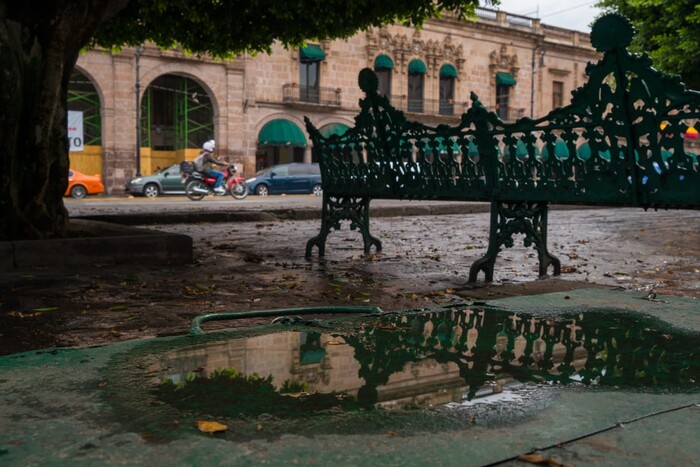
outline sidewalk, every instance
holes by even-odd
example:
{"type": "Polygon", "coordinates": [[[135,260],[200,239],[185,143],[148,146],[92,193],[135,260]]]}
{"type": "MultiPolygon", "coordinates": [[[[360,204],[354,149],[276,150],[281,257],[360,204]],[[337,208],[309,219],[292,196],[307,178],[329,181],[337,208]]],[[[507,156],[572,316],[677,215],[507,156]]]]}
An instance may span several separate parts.
{"type": "MultiPolygon", "coordinates": [[[[269,222],[275,221],[320,219],[321,210],[319,197],[288,197],[285,201],[291,206],[281,208],[261,203],[255,199],[227,203],[189,202],[180,207],[164,209],[162,203],[132,203],[113,208],[104,207],[99,201],[88,203],[72,203],[69,207],[71,218],[69,225],[70,238],[62,239],[0,242],[0,268],[7,270],[52,266],[51,264],[76,266],[90,264],[134,264],[138,263],[161,264],[187,264],[193,261],[193,247],[191,238],[184,235],[164,233],[148,229],[129,227],[154,225],[208,223],[269,222]]],[[[392,201],[378,200],[372,203],[371,218],[482,213],[489,211],[489,203],[469,203],[426,201],[392,201]]]]}

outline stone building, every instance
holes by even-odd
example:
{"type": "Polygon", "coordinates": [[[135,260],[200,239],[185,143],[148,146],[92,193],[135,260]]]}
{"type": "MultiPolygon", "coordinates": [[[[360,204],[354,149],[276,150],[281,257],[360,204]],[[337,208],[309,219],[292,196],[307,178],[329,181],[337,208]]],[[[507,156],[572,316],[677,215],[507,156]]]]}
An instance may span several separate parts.
{"type": "Polygon", "coordinates": [[[389,96],[393,105],[406,112],[409,118],[433,125],[444,123],[455,124],[470,103],[470,92],[475,92],[483,104],[499,114],[505,120],[544,115],[554,107],[567,104],[571,91],[584,84],[586,63],[598,60],[586,34],[541,24],[537,19],[480,8],[475,21],[461,22],[451,16],[429,21],[420,30],[394,25],[357,34],[348,39],[310,43],[300,49],[286,49],[276,44],[271,53],[219,61],[146,45],[114,52],[93,49],[80,56],[70,85],[68,109],[82,112],[84,150],[70,153],[72,167],[82,172],[102,174],[108,193],[122,193],[125,181],[138,173],[147,174],[186,159],[193,160],[205,140],[216,138],[219,156],[242,166],[245,177],[264,167],[289,161],[312,162],[311,144],[302,122],[305,115],[324,133],[339,132],[352,125],[362,94],[357,84],[358,72],[367,66],[377,71],[381,92],[389,96]]]}

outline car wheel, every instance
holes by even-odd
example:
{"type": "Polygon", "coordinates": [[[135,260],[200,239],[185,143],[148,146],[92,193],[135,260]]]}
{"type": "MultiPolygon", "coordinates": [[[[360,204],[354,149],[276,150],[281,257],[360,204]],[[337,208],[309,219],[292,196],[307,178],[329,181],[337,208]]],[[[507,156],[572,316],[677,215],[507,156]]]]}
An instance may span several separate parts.
{"type": "Polygon", "coordinates": [[[70,192],[70,196],[73,198],[80,199],[85,198],[87,194],[87,190],[84,186],[80,185],[75,185],[71,188],[70,192]]]}
{"type": "Polygon", "coordinates": [[[266,196],[269,194],[269,190],[268,186],[264,184],[261,184],[256,187],[255,191],[257,195],[262,196],[266,196]]]}
{"type": "Polygon", "coordinates": [[[157,185],[153,183],[149,183],[144,187],[143,192],[144,196],[148,197],[149,198],[156,198],[160,193],[160,191],[157,185]]]}
{"type": "Polygon", "coordinates": [[[321,196],[323,192],[322,187],[320,184],[317,184],[312,187],[312,194],[316,196],[321,196]]]}

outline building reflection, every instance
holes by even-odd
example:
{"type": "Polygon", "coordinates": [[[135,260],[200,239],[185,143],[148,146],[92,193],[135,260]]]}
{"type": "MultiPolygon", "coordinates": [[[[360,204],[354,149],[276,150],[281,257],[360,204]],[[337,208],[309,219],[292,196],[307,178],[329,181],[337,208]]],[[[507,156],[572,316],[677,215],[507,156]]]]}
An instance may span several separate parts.
{"type": "Polygon", "coordinates": [[[497,393],[514,381],[640,386],[667,384],[697,386],[700,364],[694,353],[700,348],[697,335],[674,336],[657,329],[653,319],[613,312],[580,314],[563,319],[549,319],[485,308],[464,308],[442,312],[390,315],[346,333],[331,334],[291,331],[192,346],[168,353],[161,363],[159,378],[181,383],[193,374],[206,377],[219,368],[233,368],[243,375],[271,376],[276,387],[290,381],[312,393],[345,393],[357,399],[390,408],[442,405],[497,393]]]}

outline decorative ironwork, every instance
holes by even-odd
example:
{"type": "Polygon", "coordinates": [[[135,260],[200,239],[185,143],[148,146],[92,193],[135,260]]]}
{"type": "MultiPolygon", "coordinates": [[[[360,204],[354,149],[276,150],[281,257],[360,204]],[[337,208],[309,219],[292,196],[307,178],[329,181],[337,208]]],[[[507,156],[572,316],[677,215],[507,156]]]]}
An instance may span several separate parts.
{"type": "MultiPolygon", "coordinates": [[[[649,56],[630,54],[626,49],[632,38],[633,31],[628,19],[616,14],[608,14],[596,21],[591,34],[592,45],[604,55],[599,63],[587,65],[588,82],[573,92],[571,103],[538,119],[521,118],[512,123],[505,122],[482,105],[475,93],[471,93],[471,107],[463,114],[458,126],[440,125],[434,127],[407,120],[403,112],[394,108],[386,97],[377,93],[377,77],[369,68],[360,71],[359,84],[367,96],[360,101],[360,112],[355,119],[355,126],[340,136],[323,137],[307,118],[306,126],[313,143],[314,159],[320,162],[324,193],[331,197],[350,197],[398,199],[436,199],[492,202],[491,233],[487,255],[472,266],[471,282],[482,269],[492,281],[493,263],[502,245],[512,245],[512,233],[525,233],[527,241],[538,249],[541,275],[553,264],[555,274],[559,273],[559,261],[546,251],[546,206],[548,202],[575,204],[700,209],[700,171],[697,157],[684,137],[688,128],[700,124],[700,92],[686,89],[678,77],[665,75],[654,69],[649,56]],[[538,214],[509,218],[505,210],[523,210],[518,206],[527,206],[525,211],[537,208],[538,214]]],[[[326,203],[323,208],[331,211],[336,208],[326,203]]]]}
{"type": "Polygon", "coordinates": [[[306,246],[306,257],[311,256],[313,247],[318,247],[320,257],[325,255],[325,243],[328,235],[331,229],[339,230],[341,227],[341,220],[349,220],[351,230],[359,229],[364,241],[364,252],[368,254],[373,244],[377,251],[381,251],[382,246],[381,241],[370,234],[369,225],[369,208],[370,198],[366,196],[364,197],[353,197],[349,196],[337,197],[327,194],[325,191],[323,195],[322,220],[321,229],[319,235],[309,240],[306,246]]]}
{"type": "Polygon", "coordinates": [[[431,359],[441,364],[450,363],[457,365],[460,374],[469,388],[465,398],[472,399],[480,387],[499,378],[509,377],[522,382],[577,383],[616,386],[649,387],[671,385],[690,389],[697,388],[697,377],[700,371],[693,342],[698,342],[697,334],[675,339],[661,329],[653,318],[608,310],[555,318],[544,318],[485,307],[421,313],[392,315],[373,322],[352,334],[336,334],[355,349],[354,355],[359,365],[358,376],[365,380],[365,384],[358,392],[358,397],[373,398],[376,403],[377,387],[386,385],[392,375],[403,370],[410,363],[431,359]]]}
{"type": "Polygon", "coordinates": [[[539,263],[539,276],[545,276],[550,265],[553,266],[553,275],[559,275],[561,270],[559,259],[549,253],[546,247],[547,243],[547,219],[548,207],[546,202],[492,202],[491,218],[488,249],[484,257],[474,262],[470,269],[469,282],[475,282],[480,271],[484,272],[486,282],[491,282],[493,278],[494,267],[496,258],[502,247],[510,248],[514,245],[513,234],[524,234],[524,243],[525,247],[534,246],[538,253],[539,263]]]}

